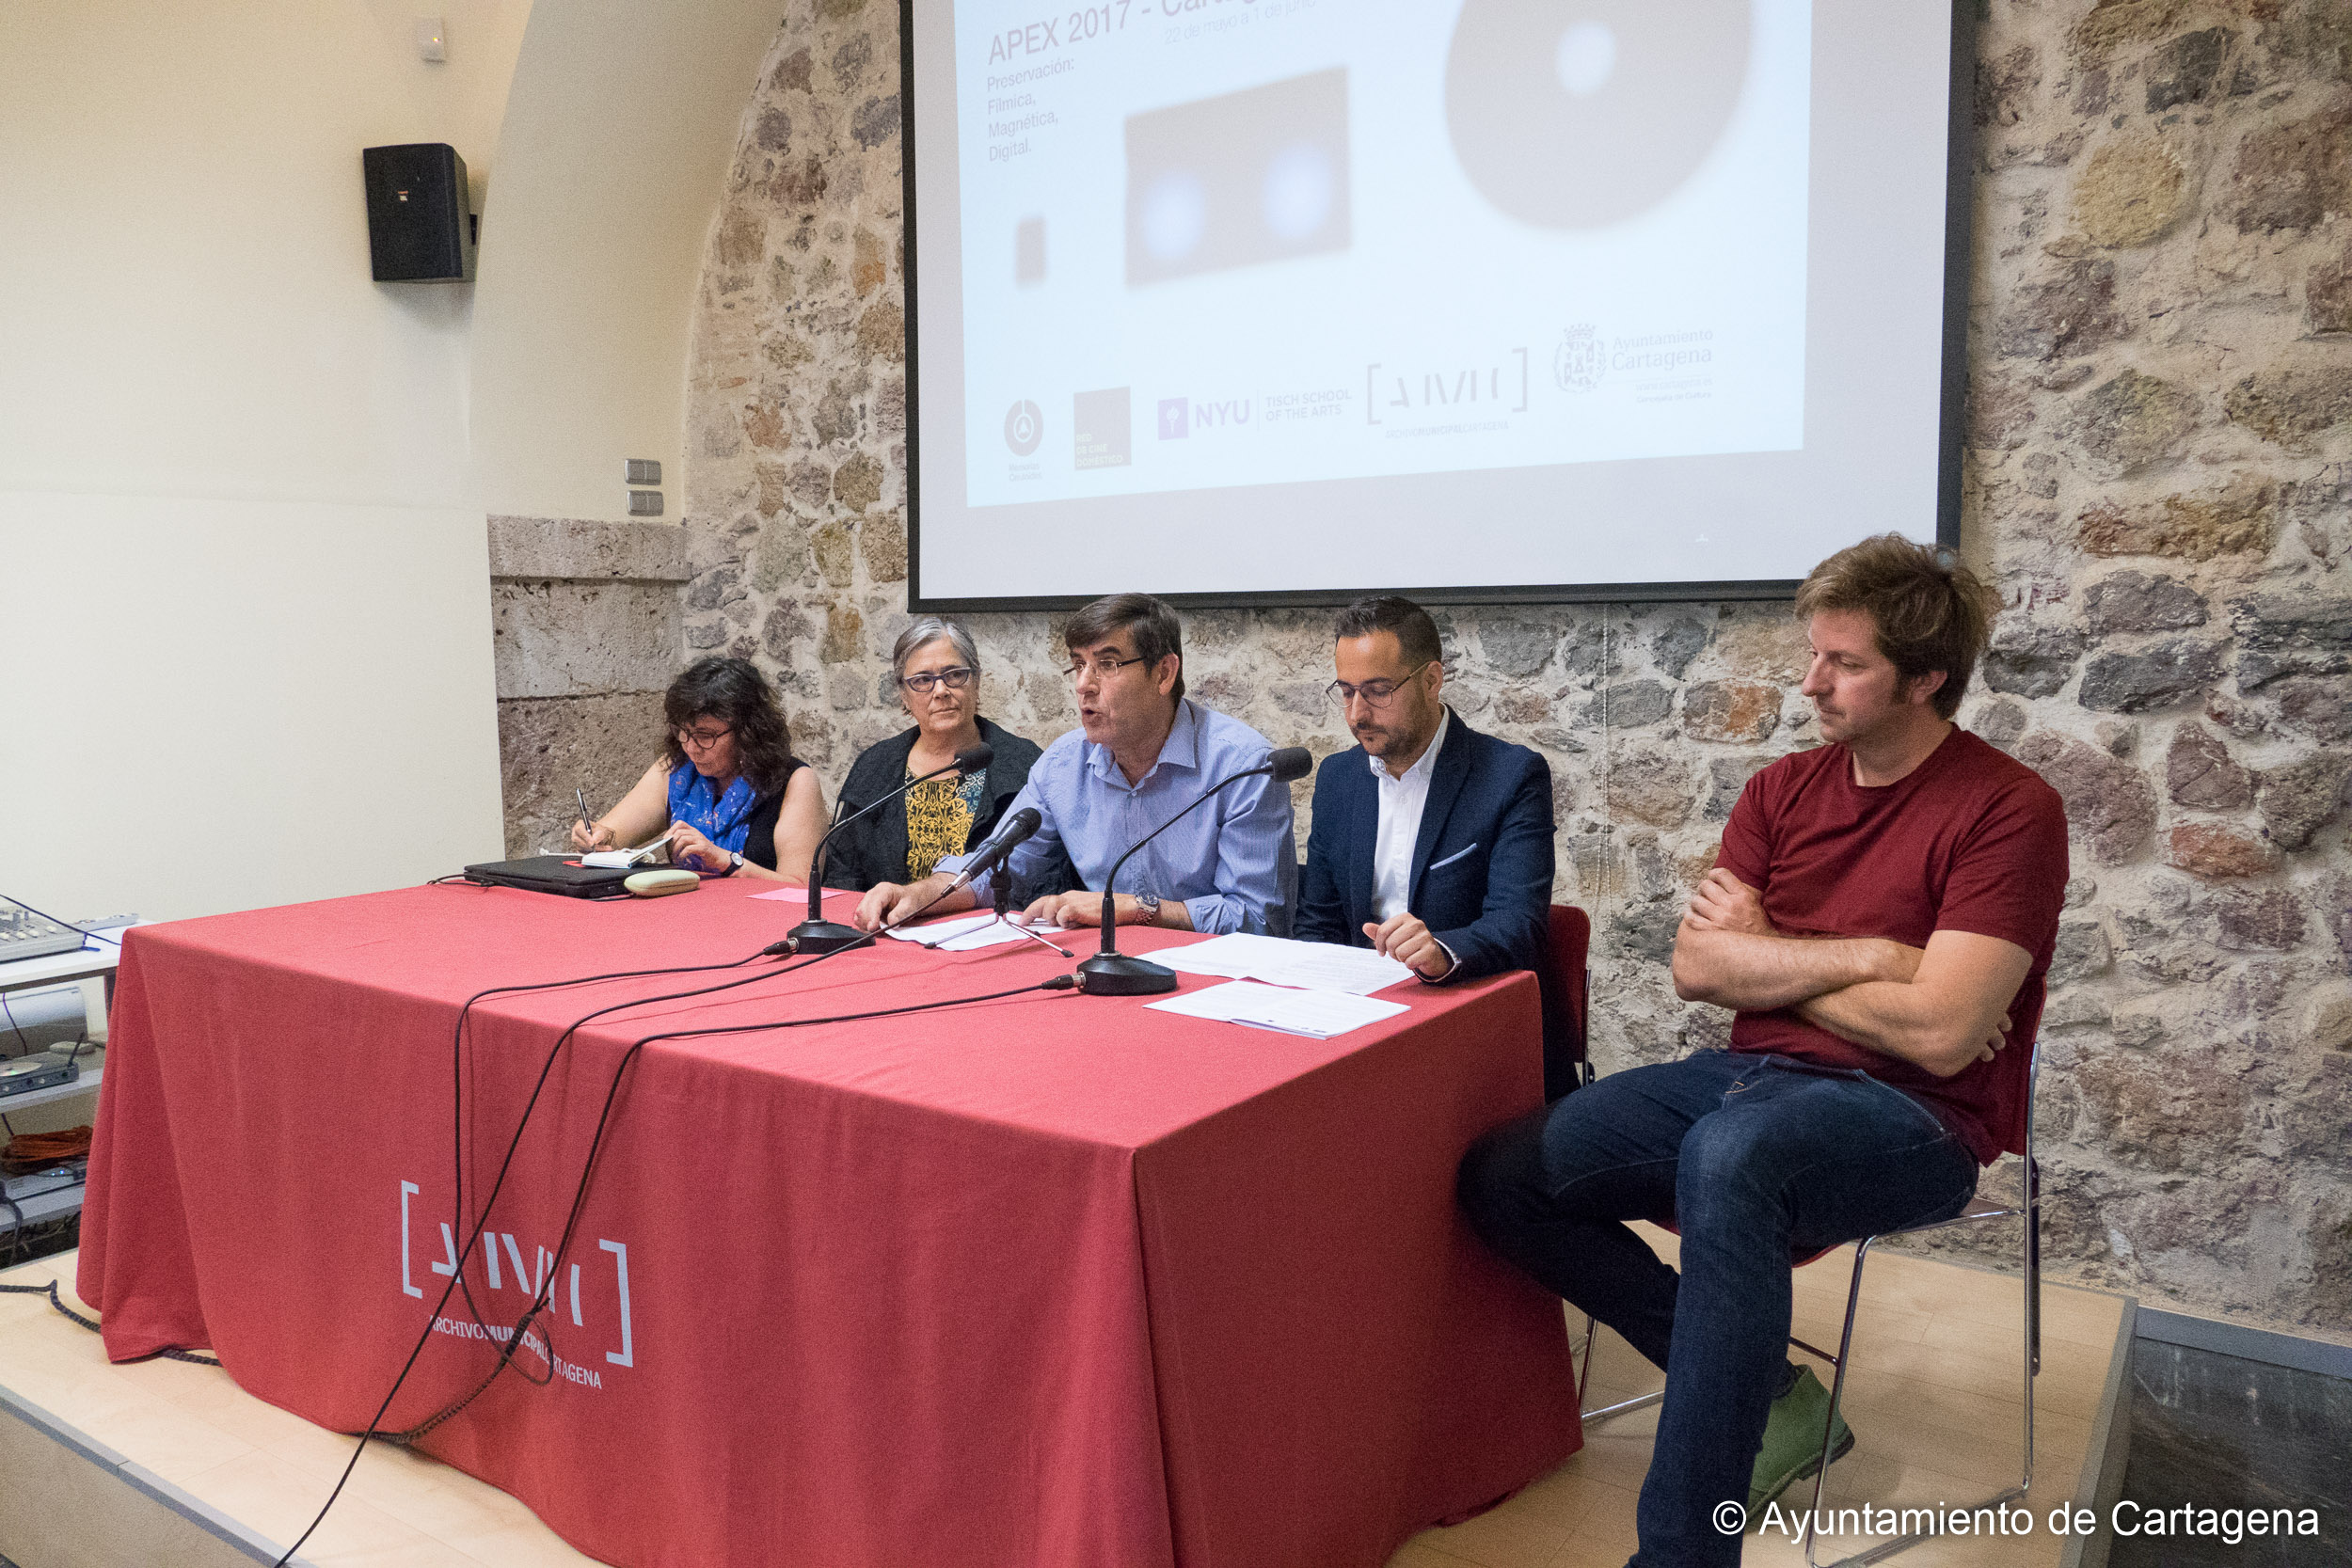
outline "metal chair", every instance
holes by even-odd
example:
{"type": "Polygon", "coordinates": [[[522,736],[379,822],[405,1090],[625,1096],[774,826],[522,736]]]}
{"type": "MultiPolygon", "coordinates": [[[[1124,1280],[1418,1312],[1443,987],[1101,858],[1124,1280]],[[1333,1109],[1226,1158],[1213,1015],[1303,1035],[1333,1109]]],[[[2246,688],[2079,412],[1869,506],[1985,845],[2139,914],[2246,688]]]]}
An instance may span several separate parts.
{"type": "Polygon", "coordinates": [[[1824,1565],[1815,1558],[1815,1532],[1821,1510],[1831,1443],[1846,1376],[1846,1357],[1851,1350],[1865,1265],[1871,1246],[1885,1236],[1916,1234],[1963,1225],[2010,1218],[2022,1219],[2021,1252],[2024,1323],[2021,1478],[2017,1483],[1986,1499],[1951,1512],[1966,1513],[2003,1506],[2027,1496],[2033,1465],[2034,1386],[2041,1361],[2040,1174],[2034,1155],[2034,1096],[2038,1086],[2039,1045],[2028,1061],[2021,1150],[2023,1156],[2018,1201],[2014,1204],[1979,1198],[1950,1219],[1863,1238],[1857,1245],[1838,1354],[1828,1358],[1836,1367],[1804,1543],[1808,1568],[1854,1568],[1884,1560],[1937,1533],[1931,1529],[1905,1534],[1824,1565]]]}
{"type": "MultiPolygon", "coordinates": [[[[2029,1490],[2033,1458],[2033,1391],[2040,1366],[2040,1172],[2034,1157],[2034,1099],[2038,1086],[2039,1045],[2029,1057],[2021,1144],[2023,1157],[2019,1198],[2015,1204],[1979,1197],[1952,1218],[1865,1237],[1858,1242],[1839,1344],[1835,1354],[1791,1335],[1790,1345],[1836,1369],[1804,1540],[1808,1568],[1856,1568],[1886,1559],[1930,1537],[1934,1531],[1911,1532],[1824,1565],[1815,1555],[1816,1527],[1820,1516],[1832,1445],[1857,1316],[1864,1269],[1872,1244],[1889,1236],[1918,1234],[1954,1227],[2011,1218],[2022,1218],[2021,1257],[2024,1301],[2024,1334],[2021,1479],[2019,1482],[1982,1501],[1947,1512],[1967,1513],[2003,1506],[2025,1497],[2029,1490]]],[[[1661,1390],[1580,1412],[1584,1423],[1603,1420],[1661,1402],[1661,1390]]],[[[1579,1392],[1587,1391],[1597,1323],[1588,1315],[1578,1377],[1579,1392]]],[[[1792,1270],[1825,1257],[1834,1247],[1792,1259],[1792,1270]]],[[[1654,1222],[1673,1231],[1671,1220],[1654,1222]]]]}
{"type": "MultiPolygon", "coordinates": [[[[1662,1389],[1607,1405],[1580,1411],[1580,1420],[1588,1423],[1647,1407],[1662,1402],[1662,1389]]],[[[1588,1388],[1593,1346],[1598,1326],[1596,1320],[1588,1314],[1578,1376],[1580,1395],[1588,1388]]],[[[1840,1357],[1790,1335],[1790,1345],[1833,1366],[1840,1364],[1840,1357]]],[[[1791,1257],[1791,1270],[1808,1265],[1836,1249],[1833,1247],[1791,1257]]],[[[1650,1221],[1667,1231],[1679,1234],[1671,1219],[1650,1221]]]]}

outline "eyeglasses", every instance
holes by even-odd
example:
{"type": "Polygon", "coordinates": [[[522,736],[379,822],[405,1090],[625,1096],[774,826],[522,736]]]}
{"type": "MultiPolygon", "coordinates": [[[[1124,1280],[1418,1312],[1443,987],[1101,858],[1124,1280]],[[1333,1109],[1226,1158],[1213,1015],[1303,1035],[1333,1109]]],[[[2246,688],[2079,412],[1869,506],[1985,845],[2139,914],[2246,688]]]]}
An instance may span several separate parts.
{"type": "Polygon", "coordinates": [[[700,732],[681,728],[675,732],[675,738],[683,749],[697,750],[713,746],[734,733],[731,726],[711,732],[700,732]]]}
{"type": "Polygon", "coordinates": [[[1376,679],[1355,685],[1335,679],[1325,689],[1329,697],[1343,708],[1359,698],[1375,710],[1385,709],[1393,700],[1398,690],[1433,661],[1425,661],[1399,680],[1376,679]]]}
{"type": "Polygon", "coordinates": [[[1101,680],[1106,681],[1114,677],[1121,668],[1148,661],[1138,656],[1125,658],[1105,657],[1090,661],[1080,659],[1066,669],[1065,675],[1074,684],[1082,682],[1089,673],[1101,680]]]}
{"type": "Polygon", "coordinates": [[[899,683],[907,690],[917,695],[928,695],[938,686],[943,685],[950,690],[961,690],[970,686],[977,673],[972,667],[953,666],[931,672],[924,672],[901,677],[899,683]]]}

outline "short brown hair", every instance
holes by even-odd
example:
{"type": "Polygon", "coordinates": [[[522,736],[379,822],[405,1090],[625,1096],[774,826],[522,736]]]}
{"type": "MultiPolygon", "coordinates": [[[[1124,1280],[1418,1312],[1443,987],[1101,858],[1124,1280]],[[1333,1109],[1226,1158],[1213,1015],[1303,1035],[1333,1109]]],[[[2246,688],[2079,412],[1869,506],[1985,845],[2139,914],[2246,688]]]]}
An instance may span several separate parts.
{"type": "Polygon", "coordinates": [[[1872,617],[1878,649],[1893,663],[1905,685],[1918,677],[1940,670],[1947,678],[1931,698],[1936,712],[1947,721],[1956,714],[1975,666],[1986,647],[1997,602],[1992,591],[1953,555],[1891,532],[1866,539],[1835,554],[1817,565],[1801,585],[1794,607],[1800,619],[1808,619],[1825,610],[1862,610],[1872,617]]]}
{"type": "Polygon", "coordinates": [[[1173,654],[1180,662],[1171,697],[1182,701],[1185,691],[1182,661],[1181,624],[1173,608],[1152,595],[1128,593],[1108,595],[1085,606],[1064,628],[1065,649],[1075,654],[1126,631],[1132,631],[1136,654],[1155,667],[1159,660],[1173,654]]]}
{"type": "Polygon", "coordinates": [[[1442,661],[1441,641],[1436,625],[1425,610],[1403,596],[1389,594],[1361,597],[1343,609],[1334,624],[1334,641],[1369,636],[1381,631],[1392,632],[1398,639],[1402,656],[1408,665],[1417,666],[1442,661]]]}

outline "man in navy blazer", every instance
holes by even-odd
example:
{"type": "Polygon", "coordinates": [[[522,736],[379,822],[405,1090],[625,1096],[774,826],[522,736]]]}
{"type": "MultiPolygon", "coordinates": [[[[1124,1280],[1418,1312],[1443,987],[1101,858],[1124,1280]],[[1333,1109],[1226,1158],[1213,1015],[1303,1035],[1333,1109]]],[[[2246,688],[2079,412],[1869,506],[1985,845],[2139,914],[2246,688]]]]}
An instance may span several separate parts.
{"type": "Polygon", "coordinates": [[[1438,634],[1428,613],[1407,599],[1384,595],[1359,600],[1341,613],[1335,627],[1337,678],[1330,688],[1360,746],[1327,758],[1318,769],[1300,906],[1293,934],[1299,939],[1371,946],[1408,965],[1426,983],[1473,978],[1509,969],[1540,969],[1555,863],[1552,800],[1549,766],[1536,752],[1474,731],[1442,703],[1443,670],[1438,634]]]}

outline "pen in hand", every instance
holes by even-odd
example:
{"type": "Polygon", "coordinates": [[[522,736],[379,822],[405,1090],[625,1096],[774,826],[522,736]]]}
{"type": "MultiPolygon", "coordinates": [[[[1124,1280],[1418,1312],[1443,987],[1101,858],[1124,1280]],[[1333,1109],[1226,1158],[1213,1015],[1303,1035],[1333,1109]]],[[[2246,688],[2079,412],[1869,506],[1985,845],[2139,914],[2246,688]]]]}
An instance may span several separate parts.
{"type": "Polygon", "coordinates": [[[576,787],[575,795],[579,809],[579,828],[574,836],[576,846],[584,852],[597,848],[597,837],[600,828],[592,816],[585,800],[584,790],[576,787]]]}

